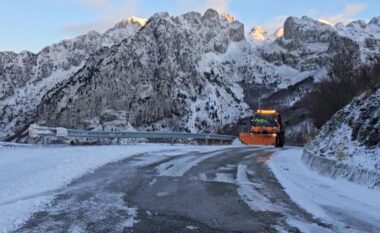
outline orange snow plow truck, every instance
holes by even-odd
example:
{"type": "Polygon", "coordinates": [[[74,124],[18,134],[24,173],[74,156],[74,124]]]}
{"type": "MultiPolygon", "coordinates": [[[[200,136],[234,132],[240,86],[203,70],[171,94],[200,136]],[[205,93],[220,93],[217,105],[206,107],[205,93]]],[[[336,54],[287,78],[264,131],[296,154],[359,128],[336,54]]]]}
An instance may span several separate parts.
{"type": "Polygon", "coordinates": [[[275,110],[257,110],[251,120],[251,128],[250,133],[240,133],[239,136],[242,143],[249,145],[273,145],[277,147],[283,147],[285,144],[285,133],[283,124],[281,118],[280,114],[275,110]]]}

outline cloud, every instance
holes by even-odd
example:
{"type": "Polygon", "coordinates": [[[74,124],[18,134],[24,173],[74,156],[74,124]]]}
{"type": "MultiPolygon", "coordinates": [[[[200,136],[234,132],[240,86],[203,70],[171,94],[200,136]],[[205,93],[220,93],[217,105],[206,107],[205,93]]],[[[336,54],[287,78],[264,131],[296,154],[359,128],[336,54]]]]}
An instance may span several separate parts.
{"type": "Polygon", "coordinates": [[[70,33],[75,35],[84,34],[92,30],[94,30],[102,33],[113,26],[117,23],[126,18],[138,15],[139,10],[138,7],[138,0],[124,0],[116,4],[117,3],[112,4],[111,2],[104,0],[80,0],[82,4],[87,4],[85,5],[91,8],[97,8],[101,9],[101,11],[96,18],[92,21],[80,23],[70,23],[64,26],[63,30],[70,33]]]}
{"type": "Polygon", "coordinates": [[[214,9],[221,13],[226,12],[228,8],[229,4],[229,1],[227,0],[206,0],[201,8],[201,11],[204,11],[210,8],[214,9]]]}
{"type": "Polygon", "coordinates": [[[346,4],[343,10],[340,12],[336,14],[327,15],[323,15],[319,17],[320,19],[325,20],[331,23],[332,24],[341,23],[346,24],[356,19],[354,17],[361,13],[367,9],[367,5],[362,3],[352,3],[350,4],[346,4]]]}
{"type": "Polygon", "coordinates": [[[288,16],[283,15],[279,15],[268,21],[262,25],[262,28],[270,34],[274,33],[276,30],[282,27],[283,27],[284,23],[288,16]]]}

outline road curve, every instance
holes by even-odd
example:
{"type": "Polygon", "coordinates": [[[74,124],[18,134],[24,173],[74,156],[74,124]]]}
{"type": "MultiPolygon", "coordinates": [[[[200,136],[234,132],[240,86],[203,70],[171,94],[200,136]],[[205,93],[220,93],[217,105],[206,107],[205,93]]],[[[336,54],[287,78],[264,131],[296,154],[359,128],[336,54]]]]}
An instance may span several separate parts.
{"type": "Polygon", "coordinates": [[[288,196],[265,163],[272,158],[273,149],[252,147],[242,147],[205,153],[195,152],[177,156],[173,156],[171,151],[140,155],[115,163],[109,164],[75,181],[57,195],[52,203],[43,210],[36,213],[22,226],[16,232],[177,232],[301,232],[294,223],[311,226],[323,232],[330,232],[330,226],[324,224],[297,206],[288,196]]]}

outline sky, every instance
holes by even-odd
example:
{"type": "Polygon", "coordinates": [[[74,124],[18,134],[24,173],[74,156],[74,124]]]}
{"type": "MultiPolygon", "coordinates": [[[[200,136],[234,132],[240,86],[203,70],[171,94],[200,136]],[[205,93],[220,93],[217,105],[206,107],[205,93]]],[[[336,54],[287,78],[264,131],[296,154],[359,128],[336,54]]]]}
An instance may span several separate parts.
{"type": "Polygon", "coordinates": [[[157,12],[169,12],[170,15],[177,16],[190,11],[204,12],[207,8],[213,8],[221,12],[226,12],[234,15],[236,19],[244,23],[247,31],[254,26],[261,26],[270,33],[282,25],[288,16],[294,16],[301,17],[305,15],[317,19],[324,19],[334,24],[338,22],[347,23],[352,20],[361,19],[368,21],[375,16],[380,16],[380,0],[359,0],[355,1],[341,0],[0,0],[0,51],[12,51],[19,52],[25,50],[37,52],[48,45],[83,34],[91,30],[103,32],[121,20],[133,16],[148,18],[157,12]]]}

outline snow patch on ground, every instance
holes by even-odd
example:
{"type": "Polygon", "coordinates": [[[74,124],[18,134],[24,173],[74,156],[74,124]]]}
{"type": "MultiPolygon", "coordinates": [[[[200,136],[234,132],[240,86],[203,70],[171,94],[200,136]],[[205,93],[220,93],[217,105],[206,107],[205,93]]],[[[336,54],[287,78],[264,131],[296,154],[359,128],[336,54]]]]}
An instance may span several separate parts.
{"type": "Polygon", "coordinates": [[[254,186],[255,184],[249,181],[247,173],[247,165],[241,164],[239,164],[237,168],[237,175],[236,180],[238,187],[239,185],[238,192],[239,195],[244,201],[252,210],[261,211],[275,211],[275,207],[271,201],[255,189],[254,186]]]}
{"type": "Polygon", "coordinates": [[[243,145],[243,143],[239,140],[241,139],[237,138],[232,142],[232,145],[243,145]]]}
{"type": "Polygon", "coordinates": [[[321,174],[331,177],[341,177],[353,182],[360,184],[364,184],[370,187],[379,188],[380,184],[380,140],[379,136],[380,122],[380,86],[377,86],[372,89],[355,98],[346,106],[333,115],[331,119],[322,127],[315,139],[306,146],[304,152],[303,160],[306,165],[313,170],[317,171],[321,174]]]}
{"type": "Polygon", "coordinates": [[[193,231],[199,229],[195,226],[190,225],[185,227],[187,228],[185,229],[192,230],[193,231]]]}
{"type": "Polygon", "coordinates": [[[287,223],[291,226],[298,228],[301,232],[320,233],[334,233],[334,232],[330,230],[317,225],[318,224],[312,224],[304,222],[295,218],[288,218],[287,221],[287,223]]]}
{"type": "MultiPolygon", "coordinates": [[[[23,146],[16,144],[1,143],[0,148],[0,232],[8,232],[20,225],[29,218],[31,214],[39,210],[50,203],[56,193],[74,180],[108,163],[119,161],[140,154],[150,153],[162,151],[167,151],[170,156],[174,156],[193,151],[206,152],[213,150],[227,148],[229,146],[198,146],[145,144],[141,145],[109,146],[84,146],[80,147],[58,146],[23,146]]],[[[155,161],[155,156],[148,156],[145,160],[141,160],[139,165],[145,165],[155,161]]],[[[124,225],[130,224],[134,220],[128,221],[124,225]]]]}
{"type": "Polygon", "coordinates": [[[223,152],[216,152],[207,155],[197,156],[188,156],[172,160],[168,162],[159,165],[156,169],[160,177],[161,176],[183,176],[186,172],[199,163],[216,155],[221,153],[223,152]]]}
{"type": "Polygon", "coordinates": [[[234,178],[233,174],[221,173],[215,173],[215,177],[211,178],[209,178],[205,173],[201,173],[198,175],[198,179],[203,181],[210,182],[218,182],[225,183],[236,184],[235,178],[234,178]]]}
{"type": "Polygon", "coordinates": [[[315,143],[307,146],[308,151],[315,154],[315,155],[324,157],[328,159],[333,160],[341,164],[353,166],[364,169],[371,172],[377,172],[380,170],[376,167],[380,162],[380,156],[376,155],[380,152],[380,148],[369,148],[363,145],[357,140],[352,140],[352,128],[345,123],[341,123],[327,138],[326,135],[318,135],[315,143]],[[319,152],[323,150],[323,153],[319,152]]]}
{"type": "Polygon", "coordinates": [[[294,201],[301,207],[310,213],[328,223],[332,224],[338,232],[380,232],[380,190],[371,190],[364,186],[349,182],[343,179],[333,179],[319,175],[318,173],[310,170],[301,162],[302,148],[291,148],[277,153],[269,163],[269,166],[289,196],[294,201]]]}

